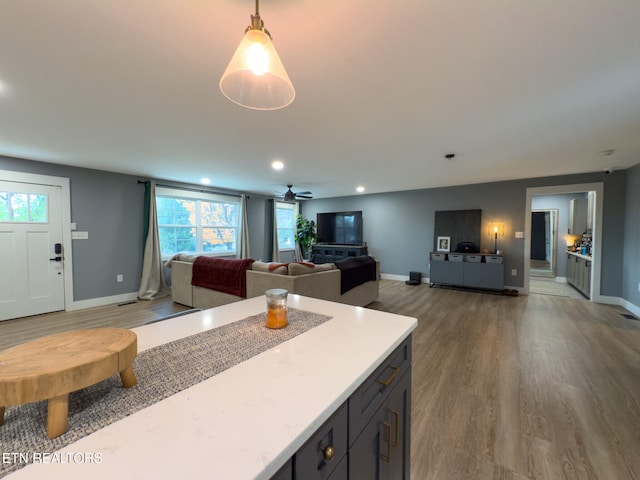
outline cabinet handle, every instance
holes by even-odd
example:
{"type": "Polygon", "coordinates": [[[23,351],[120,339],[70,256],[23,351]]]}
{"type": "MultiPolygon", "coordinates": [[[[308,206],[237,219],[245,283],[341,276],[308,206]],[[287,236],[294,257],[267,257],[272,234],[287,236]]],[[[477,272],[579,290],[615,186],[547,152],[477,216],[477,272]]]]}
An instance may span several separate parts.
{"type": "Polygon", "coordinates": [[[395,377],[400,367],[396,366],[391,366],[391,367],[393,371],[387,380],[383,381],[378,380],[378,383],[384,386],[384,387],[388,387],[391,383],[395,377]]]}
{"type": "Polygon", "coordinates": [[[395,421],[395,441],[390,444],[394,447],[398,447],[399,429],[399,412],[392,410],[391,409],[391,413],[394,417],[395,421]]]}
{"type": "Polygon", "coordinates": [[[391,444],[392,428],[391,424],[387,422],[383,422],[383,426],[387,427],[388,433],[387,451],[387,455],[381,454],[383,460],[390,464],[391,460],[391,444]]]}
{"type": "Polygon", "coordinates": [[[323,449],[323,455],[325,459],[325,460],[329,461],[333,459],[335,455],[335,453],[334,448],[331,446],[333,445],[329,445],[323,449]]]}

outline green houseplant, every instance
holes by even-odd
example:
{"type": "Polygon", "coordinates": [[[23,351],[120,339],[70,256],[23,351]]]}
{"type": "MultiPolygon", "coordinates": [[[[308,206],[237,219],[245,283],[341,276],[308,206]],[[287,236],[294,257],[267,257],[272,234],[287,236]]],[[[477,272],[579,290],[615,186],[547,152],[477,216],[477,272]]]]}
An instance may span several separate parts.
{"type": "Polygon", "coordinates": [[[314,220],[309,220],[298,214],[296,217],[296,232],[295,234],[296,240],[300,246],[301,252],[303,256],[303,259],[311,259],[311,246],[316,242],[316,226],[314,220]]]}

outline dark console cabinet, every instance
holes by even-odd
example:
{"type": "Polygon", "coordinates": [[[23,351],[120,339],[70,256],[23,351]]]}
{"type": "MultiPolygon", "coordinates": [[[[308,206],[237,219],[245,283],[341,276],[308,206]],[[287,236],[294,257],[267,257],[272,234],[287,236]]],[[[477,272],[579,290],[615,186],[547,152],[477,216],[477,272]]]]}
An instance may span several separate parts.
{"type": "Polygon", "coordinates": [[[349,257],[355,257],[363,255],[368,255],[368,250],[367,246],[337,245],[312,245],[312,262],[317,264],[330,263],[349,257]]]}
{"type": "Polygon", "coordinates": [[[503,257],[496,255],[451,253],[433,252],[431,254],[429,281],[431,285],[447,285],[481,289],[500,290],[504,289],[504,272],[503,257]]]}

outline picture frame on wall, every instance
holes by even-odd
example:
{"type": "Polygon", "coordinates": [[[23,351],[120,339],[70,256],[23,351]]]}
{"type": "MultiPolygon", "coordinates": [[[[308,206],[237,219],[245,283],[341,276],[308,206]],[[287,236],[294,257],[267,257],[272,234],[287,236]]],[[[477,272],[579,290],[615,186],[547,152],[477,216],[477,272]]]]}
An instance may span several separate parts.
{"type": "Polygon", "coordinates": [[[450,250],[450,245],[451,237],[447,236],[438,236],[437,239],[437,251],[440,252],[449,252],[450,250]]]}

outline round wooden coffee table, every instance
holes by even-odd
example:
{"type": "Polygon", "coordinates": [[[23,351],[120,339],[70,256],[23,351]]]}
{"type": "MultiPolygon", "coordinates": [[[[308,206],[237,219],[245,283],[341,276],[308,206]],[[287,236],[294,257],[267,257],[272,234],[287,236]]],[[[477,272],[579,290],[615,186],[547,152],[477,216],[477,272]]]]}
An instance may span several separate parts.
{"type": "Polygon", "coordinates": [[[131,364],[137,355],[137,335],[130,330],[118,328],[99,328],[68,332],[41,338],[0,352],[0,426],[4,421],[5,407],[44,400],[48,400],[47,434],[49,438],[54,438],[66,432],[68,427],[68,397],[69,393],[95,384],[119,373],[124,387],[136,386],[137,381],[131,364]]]}

